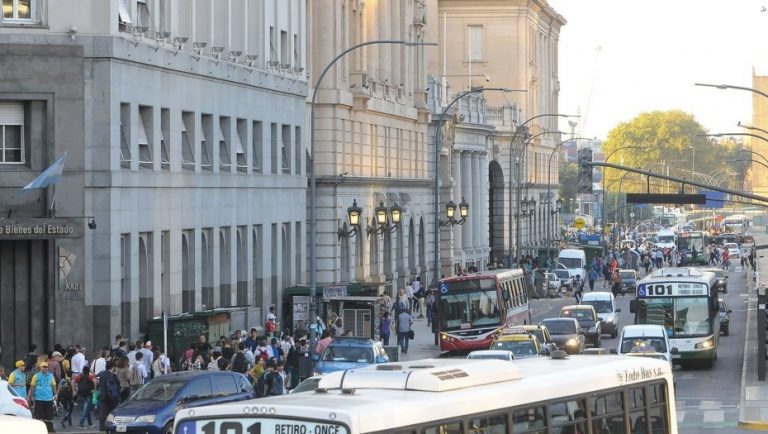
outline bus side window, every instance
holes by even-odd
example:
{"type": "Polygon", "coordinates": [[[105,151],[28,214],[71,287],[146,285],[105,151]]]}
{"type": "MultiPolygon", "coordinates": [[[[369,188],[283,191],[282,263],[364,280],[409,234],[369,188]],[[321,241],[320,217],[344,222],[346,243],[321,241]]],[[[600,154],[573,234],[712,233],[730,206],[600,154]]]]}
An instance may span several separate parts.
{"type": "Polygon", "coordinates": [[[500,415],[495,415],[472,418],[469,422],[468,431],[469,433],[496,434],[506,434],[508,425],[506,414],[498,414],[500,415]]]}
{"type": "Polygon", "coordinates": [[[442,423],[438,425],[425,428],[422,430],[422,434],[462,434],[464,433],[461,421],[457,421],[455,422],[442,423]]]}

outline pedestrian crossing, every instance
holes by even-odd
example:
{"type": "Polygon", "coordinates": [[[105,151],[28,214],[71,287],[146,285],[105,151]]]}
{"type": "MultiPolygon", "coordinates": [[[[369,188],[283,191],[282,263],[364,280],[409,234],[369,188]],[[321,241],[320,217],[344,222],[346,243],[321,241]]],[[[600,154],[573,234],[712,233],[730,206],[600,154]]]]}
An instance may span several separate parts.
{"type": "Polygon", "coordinates": [[[739,415],[738,400],[678,399],[676,402],[677,425],[680,433],[697,433],[707,429],[713,430],[716,432],[733,432],[738,426],[738,419],[739,415]]]}

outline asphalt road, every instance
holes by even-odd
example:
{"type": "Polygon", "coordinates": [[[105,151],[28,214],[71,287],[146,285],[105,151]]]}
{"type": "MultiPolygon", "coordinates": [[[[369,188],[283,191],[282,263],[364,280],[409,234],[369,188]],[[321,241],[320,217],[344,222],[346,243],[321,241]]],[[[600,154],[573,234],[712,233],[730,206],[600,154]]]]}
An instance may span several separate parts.
{"type": "MultiPolygon", "coordinates": [[[[680,434],[751,432],[738,429],[738,405],[740,396],[746,313],[746,289],[745,272],[730,271],[729,275],[728,294],[721,294],[731,310],[730,336],[720,336],[718,358],[713,369],[696,369],[675,367],[677,420],[680,434]]],[[[572,298],[531,300],[532,320],[538,322],[546,318],[559,316],[559,307],[575,303],[572,298]]],[[[619,326],[632,324],[634,315],[629,312],[629,301],[632,296],[617,297],[621,309],[619,326]]],[[[606,348],[615,348],[618,344],[618,339],[611,339],[609,335],[602,335],[602,346],[606,348]]],[[[595,286],[595,291],[609,291],[600,280],[595,286]]]]}

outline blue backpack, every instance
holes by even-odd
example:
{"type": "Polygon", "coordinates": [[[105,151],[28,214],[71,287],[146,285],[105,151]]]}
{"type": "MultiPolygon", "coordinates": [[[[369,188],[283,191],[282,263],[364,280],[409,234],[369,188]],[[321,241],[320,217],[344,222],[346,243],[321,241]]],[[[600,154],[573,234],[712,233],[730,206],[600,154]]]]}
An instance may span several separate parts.
{"type": "Polygon", "coordinates": [[[116,375],[110,371],[106,370],[99,374],[100,385],[99,390],[99,397],[104,401],[111,404],[117,404],[120,400],[120,390],[119,381],[116,375]]]}

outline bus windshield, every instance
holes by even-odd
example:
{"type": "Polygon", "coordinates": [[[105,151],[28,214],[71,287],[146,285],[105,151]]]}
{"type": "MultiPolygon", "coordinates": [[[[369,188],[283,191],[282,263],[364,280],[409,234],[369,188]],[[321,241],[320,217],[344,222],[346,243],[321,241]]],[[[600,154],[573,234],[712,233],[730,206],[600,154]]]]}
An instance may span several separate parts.
{"type": "Polygon", "coordinates": [[[676,240],[675,239],[673,235],[657,235],[656,238],[656,243],[672,243],[676,240]]]}
{"type": "Polygon", "coordinates": [[[692,233],[691,236],[678,238],[678,246],[679,250],[685,250],[691,252],[695,249],[698,252],[702,252],[704,249],[704,242],[703,238],[699,235],[695,237],[692,233]]]}
{"type": "Polygon", "coordinates": [[[709,301],[707,297],[681,297],[675,298],[661,297],[638,299],[638,324],[656,324],[664,326],[667,331],[668,337],[673,338],[698,337],[711,335],[713,331],[709,313],[709,301]]]}
{"type": "Polygon", "coordinates": [[[492,289],[454,292],[449,289],[449,293],[441,295],[440,300],[444,330],[448,331],[464,329],[481,326],[496,325],[500,324],[500,314],[498,304],[496,287],[492,289]]]}

